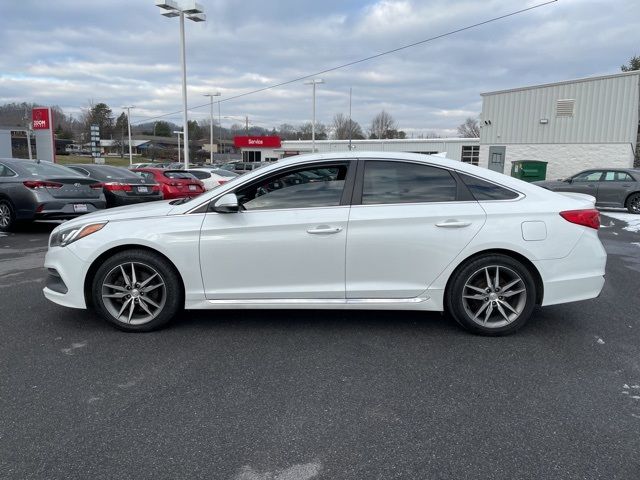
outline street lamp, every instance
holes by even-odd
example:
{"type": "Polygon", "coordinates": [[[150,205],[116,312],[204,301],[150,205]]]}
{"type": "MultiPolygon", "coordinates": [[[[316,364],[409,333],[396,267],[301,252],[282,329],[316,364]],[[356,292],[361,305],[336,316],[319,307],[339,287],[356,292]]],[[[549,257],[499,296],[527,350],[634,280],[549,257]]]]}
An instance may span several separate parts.
{"type": "Polygon", "coordinates": [[[129,155],[129,166],[131,169],[132,165],[132,145],[131,132],[130,113],[130,109],[136,107],[132,106],[123,106],[122,108],[127,110],[127,115],[128,133],[129,155]]]}
{"type": "Polygon", "coordinates": [[[202,22],[206,20],[203,8],[200,4],[192,0],[185,1],[179,3],[173,0],[156,0],[156,6],[166,11],[161,14],[169,18],[179,16],[180,20],[180,35],[181,53],[182,75],[182,86],[184,137],[184,147],[185,169],[188,169],[189,159],[189,148],[188,129],[187,106],[186,67],[185,39],[184,28],[184,21],[185,15],[190,20],[197,22],[202,22]]]}
{"type": "MultiPolygon", "coordinates": [[[[180,135],[184,134],[183,133],[183,131],[173,131],[174,134],[177,134],[178,140],[178,163],[181,163],[180,150],[180,135]]],[[[186,169],[186,164],[185,166],[185,171],[186,169]]]]}
{"type": "Polygon", "coordinates": [[[210,98],[210,163],[213,164],[213,97],[221,96],[221,92],[212,93],[214,94],[208,93],[203,95],[210,98]]]}
{"type": "Polygon", "coordinates": [[[313,99],[313,108],[312,131],[312,152],[315,153],[315,135],[316,113],[316,84],[323,84],[325,80],[319,79],[314,79],[309,81],[305,82],[306,85],[312,85],[313,99]]]}

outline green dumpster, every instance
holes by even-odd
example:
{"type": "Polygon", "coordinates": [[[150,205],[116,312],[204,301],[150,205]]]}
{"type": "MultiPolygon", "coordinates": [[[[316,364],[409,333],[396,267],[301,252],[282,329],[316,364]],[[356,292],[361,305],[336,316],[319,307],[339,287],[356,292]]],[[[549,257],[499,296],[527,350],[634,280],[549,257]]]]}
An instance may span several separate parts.
{"type": "Polygon", "coordinates": [[[535,160],[519,160],[512,162],[511,176],[528,182],[532,182],[546,179],[547,162],[535,160]]]}

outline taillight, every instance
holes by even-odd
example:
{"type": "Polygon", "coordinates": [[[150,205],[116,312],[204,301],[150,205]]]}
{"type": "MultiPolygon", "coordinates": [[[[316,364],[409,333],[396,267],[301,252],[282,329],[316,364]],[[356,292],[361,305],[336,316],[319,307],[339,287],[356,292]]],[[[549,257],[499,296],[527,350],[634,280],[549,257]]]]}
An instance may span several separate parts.
{"type": "Polygon", "coordinates": [[[132,191],[132,189],[131,185],[123,183],[113,182],[108,182],[103,184],[102,184],[104,188],[110,191],[132,191]]]}
{"type": "Polygon", "coordinates": [[[94,190],[102,190],[103,186],[103,184],[101,183],[90,184],[90,188],[94,190]]]}
{"type": "Polygon", "coordinates": [[[36,180],[29,180],[22,182],[26,187],[32,189],[38,189],[47,188],[58,189],[63,187],[63,184],[55,182],[44,181],[36,180]]]}
{"type": "Polygon", "coordinates": [[[218,184],[221,185],[225,183],[227,183],[228,180],[223,179],[219,179],[221,180],[218,180],[218,184]]]}
{"type": "Polygon", "coordinates": [[[573,210],[560,212],[560,215],[566,220],[572,223],[585,226],[591,228],[598,230],[600,226],[600,214],[598,210],[594,209],[584,209],[582,210],[573,210]]]}

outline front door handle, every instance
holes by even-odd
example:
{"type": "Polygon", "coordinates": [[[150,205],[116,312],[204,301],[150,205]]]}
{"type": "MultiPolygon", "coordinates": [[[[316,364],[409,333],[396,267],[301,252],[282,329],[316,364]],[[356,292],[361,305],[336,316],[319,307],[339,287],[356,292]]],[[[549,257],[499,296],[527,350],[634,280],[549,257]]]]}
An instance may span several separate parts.
{"type": "Polygon", "coordinates": [[[342,231],[342,227],[332,227],[328,225],[321,225],[316,227],[308,229],[307,228],[307,233],[312,234],[333,234],[338,233],[342,231]]]}
{"type": "Polygon", "coordinates": [[[471,225],[471,222],[467,221],[462,221],[450,219],[445,221],[437,223],[436,224],[437,227],[446,228],[461,228],[466,227],[471,225]]]}

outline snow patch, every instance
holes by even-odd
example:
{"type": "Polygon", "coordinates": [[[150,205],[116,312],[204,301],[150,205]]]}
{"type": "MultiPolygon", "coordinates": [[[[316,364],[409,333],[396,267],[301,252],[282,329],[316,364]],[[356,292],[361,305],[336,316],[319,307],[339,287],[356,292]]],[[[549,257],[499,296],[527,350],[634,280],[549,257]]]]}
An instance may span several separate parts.
{"type": "Polygon", "coordinates": [[[624,222],[628,225],[622,228],[627,231],[636,233],[640,232],[640,216],[638,215],[626,213],[611,212],[607,211],[608,212],[602,212],[602,214],[608,217],[611,217],[624,222]]]}
{"type": "Polygon", "coordinates": [[[297,464],[285,469],[272,472],[257,472],[248,466],[244,466],[239,473],[235,476],[235,480],[308,480],[318,475],[322,469],[322,465],[318,461],[305,464],[297,464]]]}

